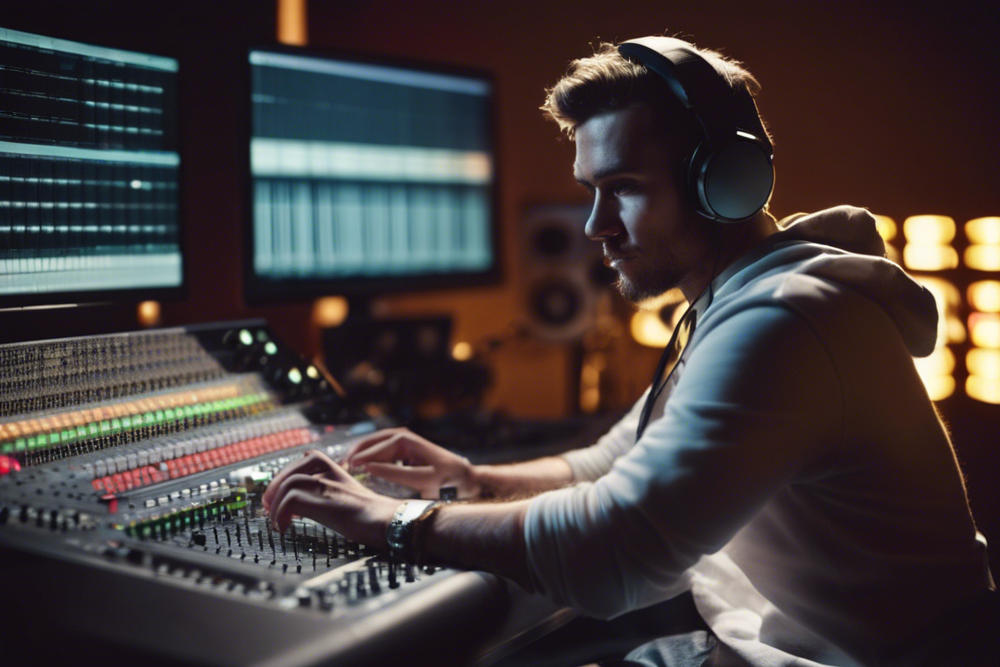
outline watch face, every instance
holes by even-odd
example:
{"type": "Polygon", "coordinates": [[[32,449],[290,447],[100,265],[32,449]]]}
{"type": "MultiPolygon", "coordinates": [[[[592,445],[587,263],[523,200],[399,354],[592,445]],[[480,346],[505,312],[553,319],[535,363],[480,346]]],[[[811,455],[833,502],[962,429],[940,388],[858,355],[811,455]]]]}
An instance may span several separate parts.
{"type": "Polygon", "coordinates": [[[387,528],[386,535],[386,541],[392,557],[399,560],[408,560],[411,555],[412,546],[410,543],[414,533],[414,527],[419,521],[436,502],[429,500],[415,500],[403,502],[396,511],[387,528]]]}

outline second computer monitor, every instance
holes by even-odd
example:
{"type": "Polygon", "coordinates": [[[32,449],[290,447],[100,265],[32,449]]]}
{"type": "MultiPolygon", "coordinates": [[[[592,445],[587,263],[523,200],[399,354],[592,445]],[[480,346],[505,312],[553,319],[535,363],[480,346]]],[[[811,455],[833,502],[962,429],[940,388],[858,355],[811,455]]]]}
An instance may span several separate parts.
{"type": "Polygon", "coordinates": [[[285,300],[337,293],[356,295],[483,282],[496,277],[498,266],[494,207],[495,177],[492,82],[489,75],[281,49],[256,49],[249,52],[251,83],[251,131],[249,141],[251,209],[246,296],[250,301],[285,300]]]}

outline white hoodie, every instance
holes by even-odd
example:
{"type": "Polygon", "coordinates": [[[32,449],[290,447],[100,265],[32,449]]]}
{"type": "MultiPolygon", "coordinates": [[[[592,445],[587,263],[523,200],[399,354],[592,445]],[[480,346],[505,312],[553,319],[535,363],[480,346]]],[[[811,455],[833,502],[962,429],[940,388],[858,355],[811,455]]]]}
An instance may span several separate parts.
{"type": "Polygon", "coordinates": [[[595,616],[610,617],[692,590],[697,608],[721,641],[754,665],[869,664],[950,609],[978,595],[989,586],[984,551],[978,543],[953,449],[915,370],[911,357],[929,355],[935,344],[937,313],[932,296],[887,259],[872,216],[862,209],[843,206],[796,219],[723,272],[696,304],[696,327],[641,439],[634,437],[645,394],[623,420],[592,447],[565,455],[579,484],[538,496],[530,505],[524,530],[533,583],[553,598],[595,616]]]}

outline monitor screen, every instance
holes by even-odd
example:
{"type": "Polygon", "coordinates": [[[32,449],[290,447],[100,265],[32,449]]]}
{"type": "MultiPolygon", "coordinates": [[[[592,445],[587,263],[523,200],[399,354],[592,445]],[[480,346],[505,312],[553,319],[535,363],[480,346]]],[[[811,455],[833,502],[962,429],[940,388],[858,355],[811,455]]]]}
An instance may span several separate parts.
{"type": "Polygon", "coordinates": [[[0,297],[0,304],[9,306],[101,300],[113,295],[141,298],[178,292],[183,280],[178,207],[179,156],[176,124],[177,60],[167,57],[101,47],[0,28],[0,297]]]}
{"type": "Polygon", "coordinates": [[[324,294],[363,294],[485,282],[496,278],[498,264],[494,208],[494,157],[492,147],[492,81],[488,75],[278,49],[257,49],[249,52],[251,83],[251,135],[249,141],[251,216],[246,292],[250,301],[303,298],[324,294]]]}

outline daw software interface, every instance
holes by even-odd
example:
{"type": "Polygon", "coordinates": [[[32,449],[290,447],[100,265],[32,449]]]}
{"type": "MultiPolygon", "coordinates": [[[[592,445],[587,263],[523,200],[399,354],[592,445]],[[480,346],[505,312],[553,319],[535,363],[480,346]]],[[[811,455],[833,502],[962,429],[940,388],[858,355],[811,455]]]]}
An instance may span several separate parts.
{"type": "Polygon", "coordinates": [[[60,294],[71,300],[83,294],[179,287],[183,276],[179,229],[178,188],[180,160],[176,127],[177,61],[171,58],[90,45],[0,28],[0,231],[0,304],[42,303],[60,294]]]}
{"type": "Polygon", "coordinates": [[[495,266],[493,219],[492,84],[487,77],[323,55],[256,49],[249,52],[252,104],[250,151],[252,227],[251,281],[266,291],[284,285],[290,292],[304,284],[355,288],[366,281],[397,282],[404,290],[421,277],[471,275],[490,271],[495,266]]]}

